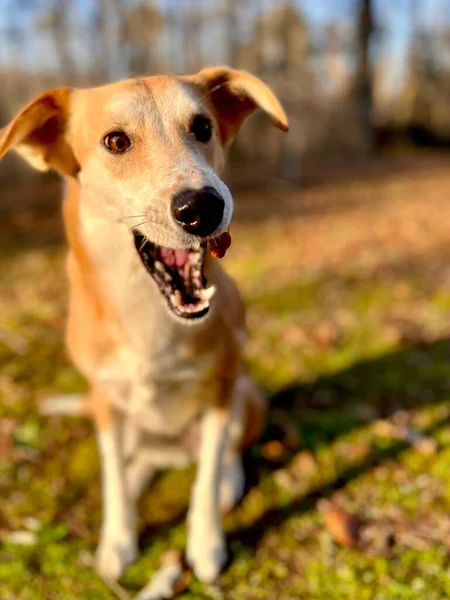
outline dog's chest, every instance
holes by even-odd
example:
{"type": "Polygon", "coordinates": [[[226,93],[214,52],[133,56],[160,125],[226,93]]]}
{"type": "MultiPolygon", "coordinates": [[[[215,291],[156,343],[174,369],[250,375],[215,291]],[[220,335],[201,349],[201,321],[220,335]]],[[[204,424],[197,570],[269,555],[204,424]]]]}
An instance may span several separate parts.
{"type": "Polygon", "coordinates": [[[129,375],[127,388],[128,392],[124,409],[143,430],[156,434],[176,436],[197,418],[203,408],[209,404],[216,402],[220,394],[220,380],[217,376],[221,360],[216,348],[211,352],[201,352],[193,340],[179,339],[171,331],[155,338],[149,338],[149,344],[143,354],[131,347],[128,352],[130,362],[125,369],[129,375]]]}

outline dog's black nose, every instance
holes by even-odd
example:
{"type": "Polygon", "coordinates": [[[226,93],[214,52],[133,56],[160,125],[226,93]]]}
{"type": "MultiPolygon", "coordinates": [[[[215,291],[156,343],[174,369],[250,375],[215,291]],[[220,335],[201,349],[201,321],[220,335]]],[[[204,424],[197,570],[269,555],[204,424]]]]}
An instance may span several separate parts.
{"type": "Polygon", "coordinates": [[[223,218],[225,203],[223,199],[213,187],[205,187],[199,190],[185,190],[179,193],[173,198],[171,208],[173,216],[186,232],[202,237],[206,237],[212,234],[219,226],[223,218]]]}

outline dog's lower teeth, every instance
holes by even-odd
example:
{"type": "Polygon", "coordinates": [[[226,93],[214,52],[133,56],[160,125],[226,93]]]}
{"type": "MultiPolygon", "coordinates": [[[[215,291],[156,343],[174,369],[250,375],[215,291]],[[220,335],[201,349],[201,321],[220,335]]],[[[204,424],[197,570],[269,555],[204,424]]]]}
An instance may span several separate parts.
{"type": "Polygon", "coordinates": [[[215,293],[217,288],[213,285],[209,286],[211,287],[201,289],[200,292],[199,296],[201,299],[206,301],[211,299],[215,293]]]}
{"type": "Polygon", "coordinates": [[[175,250],[155,245],[135,230],[134,235],[135,246],[146,269],[151,274],[168,306],[175,314],[186,319],[194,319],[205,315],[209,308],[209,301],[215,292],[214,285],[205,289],[202,287],[207,284],[203,272],[206,244],[194,249],[188,249],[184,252],[177,255],[175,250]]]}
{"type": "Polygon", "coordinates": [[[182,300],[180,292],[178,290],[170,296],[170,299],[173,306],[178,307],[181,305],[182,300]]]}

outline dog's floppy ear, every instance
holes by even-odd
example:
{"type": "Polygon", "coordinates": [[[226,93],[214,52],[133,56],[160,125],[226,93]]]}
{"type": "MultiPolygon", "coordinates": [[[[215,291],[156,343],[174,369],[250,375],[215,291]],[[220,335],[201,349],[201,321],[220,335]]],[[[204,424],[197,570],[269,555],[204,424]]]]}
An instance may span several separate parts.
{"type": "Polygon", "coordinates": [[[288,119],[279,101],[270,89],[261,80],[246,72],[225,67],[213,67],[203,69],[195,75],[191,79],[201,91],[202,95],[211,105],[216,115],[219,125],[223,144],[227,146],[233,139],[245,119],[259,108],[266,113],[276,127],[284,131],[288,131],[288,119]]]}
{"type": "Polygon", "coordinates": [[[78,172],[79,167],[66,136],[66,129],[69,111],[70,96],[73,91],[69,88],[61,88],[48,91],[37,97],[30,103],[13,119],[9,125],[0,130],[0,160],[9,149],[14,149],[25,158],[36,168],[43,171],[54,168],[65,174],[73,175],[78,172]]]}

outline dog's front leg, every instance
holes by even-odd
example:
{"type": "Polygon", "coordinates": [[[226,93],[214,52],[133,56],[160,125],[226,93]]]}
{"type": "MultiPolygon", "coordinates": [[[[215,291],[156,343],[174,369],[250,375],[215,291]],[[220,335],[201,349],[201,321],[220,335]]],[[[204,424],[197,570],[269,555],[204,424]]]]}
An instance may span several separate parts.
{"type": "Polygon", "coordinates": [[[102,391],[95,393],[93,400],[93,410],[97,428],[98,443],[101,465],[102,507],[103,512],[102,525],[96,559],[97,568],[101,575],[110,579],[117,579],[128,565],[135,560],[137,553],[135,507],[128,494],[125,483],[123,448],[123,441],[121,437],[121,425],[116,410],[109,404],[102,391]]]}
{"type": "Polygon", "coordinates": [[[201,440],[197,471],[197,475],[192,489],[188,520],[187,560],[192,567],[196,575],[201,581],[210,582],[216,578],[226,561],[227,556],[219,506],[219,494],[223,454],[227,439],[230,420],[229,410],[224,408],[210,407],[202,418],[201,429],[201,440]]]}

